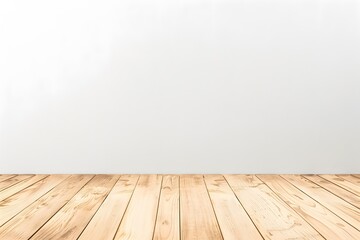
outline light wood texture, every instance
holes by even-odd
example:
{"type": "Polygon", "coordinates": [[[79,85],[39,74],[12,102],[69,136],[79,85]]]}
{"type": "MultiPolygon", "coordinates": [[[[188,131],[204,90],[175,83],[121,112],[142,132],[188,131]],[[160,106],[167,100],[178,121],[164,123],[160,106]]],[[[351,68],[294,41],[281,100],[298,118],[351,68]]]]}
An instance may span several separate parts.
{"type": "Polygon", "coordinates": [[[240,203],[222,175],[205,175],[205,182],[216,214],[222,234],[224,239],[235,240],[240,240],[242,239],[247,240],[249,239],[254,240],[258,240],[262,239],[260,234],[240,203]]]}
{"type": "Polygon", "coordinates": [[[310,180],[318,185],[323,188],[334,194],[360,209],[360,196],[348,191],[345,189],[321,177],[317,175],[305,175],[304,177],[310,180]]]}
{"type": "Polygon", "coordinates": [[[66,176],[62,175],[53,175],[39,181],[14,195],[4,200],[0,204],[0,226],[1,226],[22,210],[31,204],[66,178],[66,176]]]}
{"type": "Polygon", "coordinates": [[[240,201],[265,239],[322,239],[324,238],[291,208],[284,202],[270,189],[254,175],[226,175],[225,177],[234,191],[240,201]]]}
{"type": "Polygon", "coordinates": [[[180,235],[179,222],[180,218],[179,213],[180,202],[179,193],[179,176],[165,175],[163,179],[160,198],[157,218],[155,226],[154,239],[158,240],[165,239],[169,239],[176,240],[180,239],[180,235]]]}
{"type": "Polygon", "coordinates": [[[353,226],[359,230],[360,226],[360,210],[347,202],[326,190],[302,176],[296,175],[282,175],[283,177],[299,189],[327,208],[334,213],[353,226]]]}
{"type": "Polygon", "coordinates": [[[202,175],[182,175],[180,178],[180,204],[181,226],[181,239],[223,239],[220,229],[218,225],[216,217],[214,213],[213,209],[202,175]]]}
{"type": "Polygon", "coordinates": [[[349,175],[337,176],[339,175],[321,175],[319,176],[343,188],[359,196],[360,196],[360,188],[359,183],[355,183],[357,179],[360,183],[360,179],[354,177],[349,175]],[[350,182],[349,180],[350,178],[350,182]],[[355,178],[355,182],[354,180],[355,178]]]}
{"type": "Polygon", "coordinates": [[[28,239],[49,219],[71,199],[93,176],[87,175],[75,175],[69,177],[26,208],[0,228],[0,239],[9,239],[24,240],[28,239]],[[26,223],[26,227],[24,227],[24,223],[26,223]]]}
{"type": "Polygon", "coordinates": [[[360,175],[217,175],[35,175],[0,175],[0,240],[46,239],[79,240],[97,239],[106,240],[122,239],[141,240],[161,239],[186,240],[198,239],[203,240],[236,240],[247,239],[252,240],[269,239],[273,240],[290,239],[330,239],[351,240],[360,239],[360,197],[356,192],[360,184],[360,175]]]}
{"type": "Polygon", "coordinates": [[[35,175],[18,175],[20,176],[15,176],[10,178],[4,179],[0,183],[0,191],[1,191],[18,183],[35,175]]]}
{"type": "Polygon", "coordinates": [[[108,240],[106,239],[112,240],[116,232],[127,207],[129,202],[138,180],[139,176],[137,175],[127,175],[125,176],[121,176],[95,215],[87,226],[84,231],[80,236],[79,240],[97,239],[108,240]]]}
{"type": "Polygon", "coordinates": [[[97,175],[83,188],[62,208],[37,232],[30,238],[34,240],[53,239],[77,239],[98,208],[112,188],[119,177],[114,175],[97,175]]]}
{"type": "Polygon", "coordinates": [[[0,175],[0,182],[4,181],[5,180],[9,179],[16,176],[16,175],[7,174],[5,175],[0,175]]]}
{"type": "Polygon", "coordinates": [[[326,179],[333,179],[332,181],[338,185],[351,192],[359,196],[360,196],[360,179],[350,175],[338,175],[335,177],[331,175],[320,175],[326,179]]]}
{"type": "Polygon", "coordinates": [[[153,235],[157,212],[160,192],[161,188],[162,176],[158,175],[142,175],[139,180],[137,186],[134,191],[132,198],[130,201],[129,205],[117,232],[114,239],[151,239],[153,235]]]}
{"type": "Polygon", "coordinates": [[[15,184],[1,191],[0,192],[0,201],[2,201],[7,198],[22,190],[47,177],[49,175],[35,175],[29,178],[28,179],[28,175],[26,175],[24,180],[19,181],[15,184]]]}
{"type": "Polygon", "coordinates": [[[346,180],[355,184],[356,185],[352,185],[358,190],[359,190],[360,180],[359,178],[353,175],[345,174],[339,174],[341,175],[337,175],[337,176],[342,178],[346,180]]]}
{"type": "Polygon", "coordinates": [[[323,236],[327,239],[351,239],[355,240],[360,239],[360,232],[326,208],[311,198],[281,177],[272,175],[259,175],[258,177],[285,202],[291,207],[310,224],[323,236]]]}

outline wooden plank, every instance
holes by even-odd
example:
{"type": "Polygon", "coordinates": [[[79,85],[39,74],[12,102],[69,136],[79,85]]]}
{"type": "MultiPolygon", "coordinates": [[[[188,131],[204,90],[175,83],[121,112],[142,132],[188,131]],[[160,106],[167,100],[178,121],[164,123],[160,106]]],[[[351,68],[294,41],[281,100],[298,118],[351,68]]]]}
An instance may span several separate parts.
{"type": "MultiPolygon", "coordinates": [[[[360,185],[347,180],[347,176],[345,175],[342,176],[342,177],[335,175],[328,175],[324,174],[322,175],[318,175],[321,177],[343,188],[350,192],[359,196],[360,196],[360,185]]],[[[350,175],[350,178],[353,182],[353,178],[352,180],[350,175]]],[[[358,178],[352,177],[356,179],[358,178]]],[[[359,181],[360,183],[360,179],[358,179],[359,181]]]]}
{"type": "Polygon", "coordinates": [[[168,175],[163,177],[156,175],[142,175],[136,188],[138,176],[134,175],[119,176],[109,175],[100,175],[86,183],[92,177],[88,175],[51,175],[0,175],[0,229],[0,239],[78,239],[82,240],[95,239],[217,239],[261,239],[260,231],[264,239],[323,239],[360,239],[360,196],[356,194],[360,179],[354,175],[321,175],[325,178],[315,175],[300,176],[296,175],[258,175],[226,175],[226,179],[220,175],[184,175],[180,176],[168,175]]]}
{"type": "Polygon", "coordinates": [[[17,175],[6,174],[4,175],[0,175],[0,182],[2,182],[3,181],[11,178],[17,176],[17,175]]]}
{"type": "Polygon", "coordinates": [[[35,175],[31,177],[21,181],[5,189],[0,192],[0,201],[2,201],[7,198],[26,188],[43,179],[47,177],[49,175],[35,175]]]}
{"type": "Polygon", "coordinates": [[[250,239],[253,240],[258,240],[263,239],[259,232],[236,197],[235,195],[222,175],[205,175],[205,181],[215,212],[223,237],[227,240],[232,240],[230,239],[239,240],[243,239],[246,240],[250,239]]]}
{"type": "Polygon", "coordinates": [[[360,232],[326,208],[311,198],[278,175],[258,175],[258,177],[286,203],[290,206],[311,225],[323,236],[327,239],[351,239],[356,240],[360,239],[360,232]]]}
{"type": "Polygon", "coordinates": [[[36,239],[40,240],[47,239],[77,239],[91,218],[102,203],[107,195],[110,191],[119,177],[115,175],[97,175],[92,179],[62,208],[43,226],[29,239],[36,239]]]}
{"type": "Polygon", "coordinates": [[[208,193],[205,184],[204,180],[202,175],[182,175],[180,178],[180,203],[181,239],[223,239],[208,193]]]}
{"type": "Polygon", "coordinates": [[[139,180],[124,216],[122,221],[116,234],[114,240],[119,239],[152,239],[154,230],[158,205],[161,186],[162,179],[162,175],[141,175],[139,180]],[[141,230],[138,230],[140,226],[141,230]]]}
{"type": "Polygon", "coordinates": [[[163,180],[160,197],[158,212],[157,218],[155,226],[154,239],[158,240],[167,239],[177,240],[180,239],[179,213],[179,196],[179,176],[173,175],[167,175],[163,176],[163,180]]]}
{"type": "Polygon", "coordinates": [[[302,176],[298,175],[282,175],[283,179],[284,178],[312,198],[319,202],[324,206],[350,224],[359,230],[360,222],[360,210],[349,203],[340,198],[326,190],[302,176]]]}
{"type": "Polygon", "coordinates": [[[360,179],[351,175],[336,175],[339,177],[345,180],[344,184],[345,182],[347,186],[347,190],[352,192],[357,195],[360,196],[360,179]]]}
{"type": "Polygon", "coordinates": [[[318,185],[334,194],[360,209],[360,196],[356,195],[333,183],[317,175],[305,175],[304,177],[310,180],[318,185]]]}
{"type": "Polygon", "coordinates": [[[342,178],[346,180],[355,184],[356,186],[360,186],[360,179],[354,175],[350,174],[337,174],[339,175],[335,175],[342,178]]]}
{"type": "Polygon", "coordinates": [[[291,208],[284,202],[268,187],[261,181],[253,175],[225,175],[226,178],[233,190],[264,238],[267,239],[274,239],[278,240],[285,239],[323,239],[323,237],[316,231],[302,218],[291,208]]]}
{"type": "Polygon", "coordinates": [[[360,179],[354,175],[344,174],[338,174],[337,176],[342,178],[350,182],[351,182],[356,185],[357,189],[359,188],[360,184],[360,179]]]}
{"type": "Polygon", "coordinates": [[[0,183],[0,191],[1,191],[18,183],[35,175],[19,175],[2,181],[0,183]]]}
{"type": "Polygon", "coordinates": [[[111,191],[108,196],[103,203],[83,232],[78,240],[98,239],[105,240],[112,240],[117,230],[131,197],[138,180],[139,176],[137,175],[125,175],[120,177],[120,178],[111,191]]]}
{"type": "Polygon", "coordinates": [[[62,181],[69,176],[61,175],[52,175],[46,178],[45,178],[10,197],[4,200],[0,204],[0,226],[1,226],[21,211],[53,188],[62,181]]]}
{"type": "Polygon", "coordinates": [[[73,175],[66,179],[33,203],[5,224],[0,229],[0,239],[6,239],[27,240],[62,207],[90,180],[94,176],[90,175],[73,175]]]}

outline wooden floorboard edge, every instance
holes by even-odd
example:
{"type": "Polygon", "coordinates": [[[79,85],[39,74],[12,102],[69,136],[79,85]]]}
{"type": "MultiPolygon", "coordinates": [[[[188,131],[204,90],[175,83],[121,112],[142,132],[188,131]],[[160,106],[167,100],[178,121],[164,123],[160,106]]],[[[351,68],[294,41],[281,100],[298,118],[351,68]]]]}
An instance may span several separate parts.
{"type": "MultiPolygon", "coordinates": [[[[328,209],[330,211],[335,215],[340,218],[344,221],[358,230],[359,230],[359,228],[353,224],[349,223],[347,220],[340,216],[332,210],[325,206],[323,206],[325,205],[314,198],[314,197],[305,192],[289,181],[287,179],[283,178],[286,182],[287,181],[295,187],[301,191],[309,197],[313,199],[313,200],[317,202],[321,205],[328,209]]],[[[311,183],[315,184],[324,190],[328,192],[338,198],[344,201],[344,200],[333,193],[324,188],[316,183],[306,178],[306,175],[298,175],[300,176],[304,176],[307,180],[313,182],[311,183]]],[[[346,201],[345,201],[346,203],[348,202],[346,201]]],[[[281,174],[280,176],[282,177],[281,174]]]]}

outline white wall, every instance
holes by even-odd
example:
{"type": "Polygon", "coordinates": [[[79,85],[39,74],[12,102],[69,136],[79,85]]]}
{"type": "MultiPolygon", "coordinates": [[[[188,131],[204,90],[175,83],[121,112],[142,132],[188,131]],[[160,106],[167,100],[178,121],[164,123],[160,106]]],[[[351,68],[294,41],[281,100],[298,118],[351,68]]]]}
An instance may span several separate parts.
{"type": "Polygon", "coordinates": [[[7,173],[111,173],[191,173],[195,172],[212,173],[236,172],[240,173],[323,172],[360,172],[360,0],[110,0],[106,1],[72,0],[53,1],[43,0],[0,1],[0,173],[7,173]]]}

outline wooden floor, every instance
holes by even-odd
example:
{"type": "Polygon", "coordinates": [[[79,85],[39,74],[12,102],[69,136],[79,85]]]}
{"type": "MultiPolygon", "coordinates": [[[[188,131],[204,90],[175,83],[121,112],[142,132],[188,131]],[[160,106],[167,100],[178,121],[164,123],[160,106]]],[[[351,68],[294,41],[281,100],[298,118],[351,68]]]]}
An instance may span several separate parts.
{"type": "Polygon", "coordinates": [[[0,175],[0,240],[34,239],[39,240],[62,239],[100,240],[115,239],[198,239],[202,240],[233,239],[255,240],[260,239],[329,239],[360,240],[360,175],[144,175],[0,175]]]}

